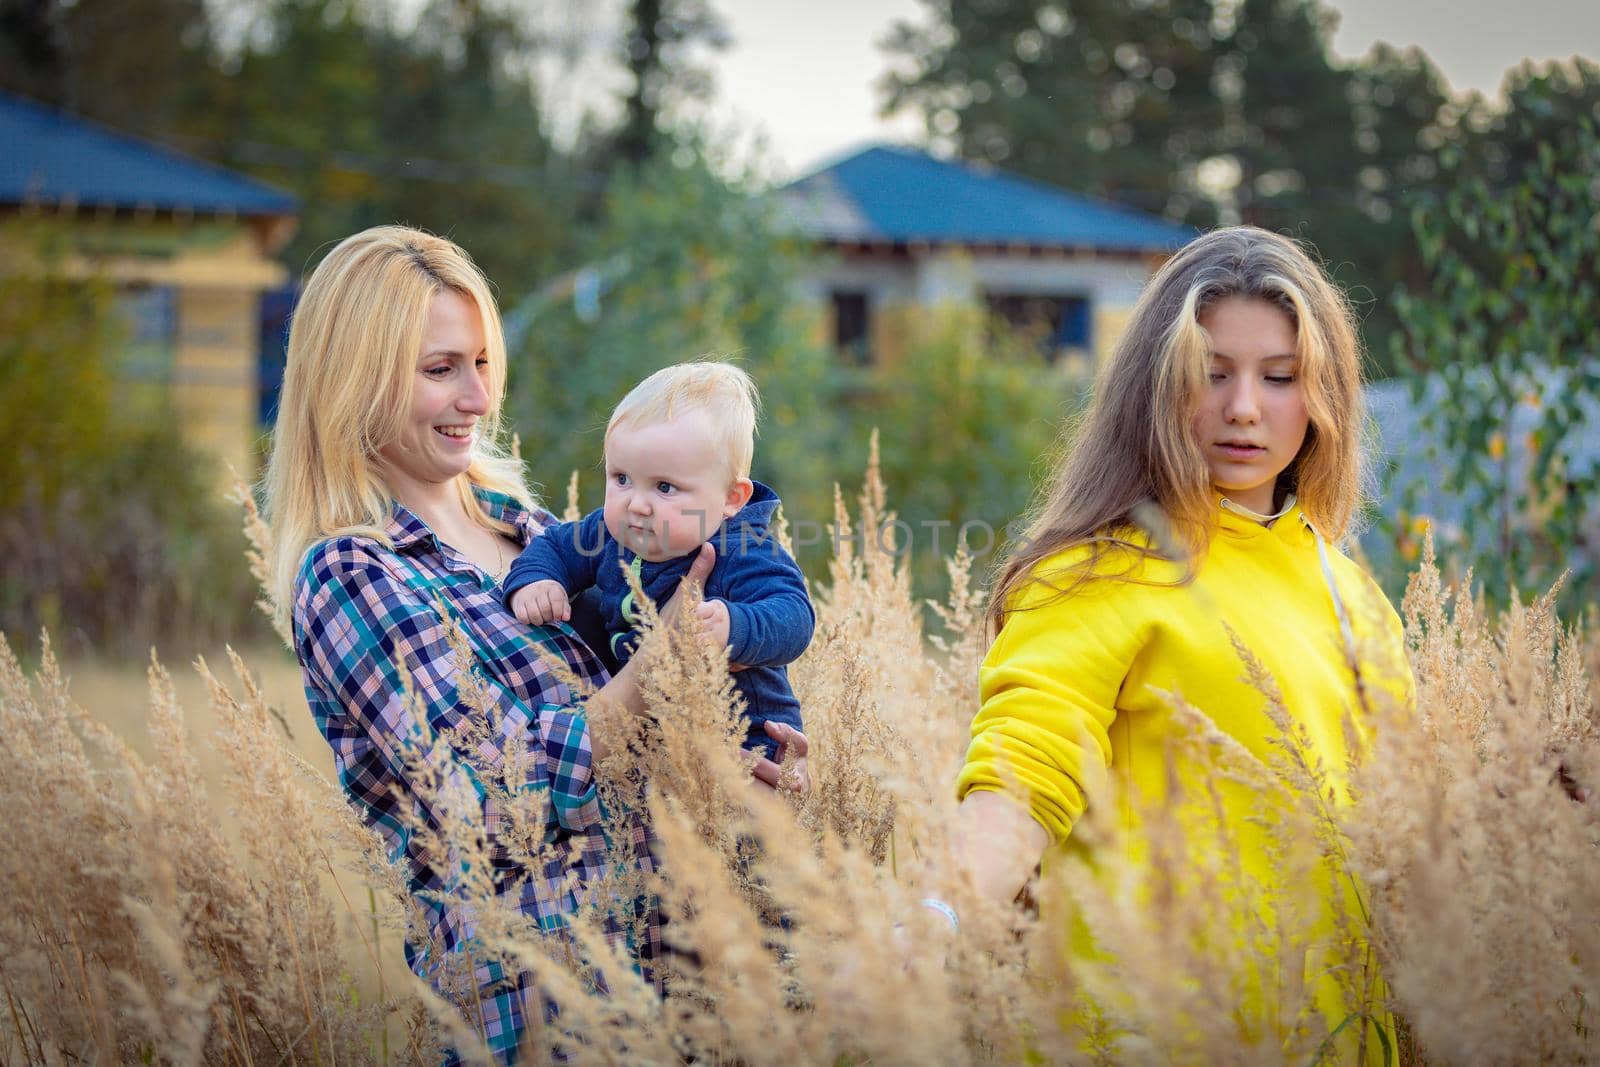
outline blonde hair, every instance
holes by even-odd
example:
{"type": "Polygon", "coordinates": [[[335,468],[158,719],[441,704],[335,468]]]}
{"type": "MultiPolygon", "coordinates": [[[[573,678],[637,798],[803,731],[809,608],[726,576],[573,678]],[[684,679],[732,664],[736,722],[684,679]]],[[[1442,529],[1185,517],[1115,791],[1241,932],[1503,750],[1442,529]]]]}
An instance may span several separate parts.
{"type": "Polygon", "coordinates": [[[1035,502],[1026,533],[999,565],[988,617],[998,631],[1015,595],[1035,580],[1064,594],[1096,576],[1133,581],[1130,573],[1143,558],[1177,555],[1195,559],[1207,549],[1216,511],[1205,455],[1191,422],[1208,380],[1211,349],[1198,317],[1220,300],[1238,295],[1268,301],[1287,315],[1296,329],[1296,355],[1310,427],[1299,453],[1279,477],[1278,488],[1294,492],[1305,516],[1325,537],[1343,538],[1364,496],[1362,437],[1365,427],[1359,344],[1349,303],[1309,255],[1292,240],[1255,227],[1234,227],[1205,234],[1185,246],[1162,266],[1141,295],[1125,331],[1097,377],[1094,400],[1074,432],[1063,435],[1064,460],[1035,502]],[[1083,543],[1093,547],[1064,588],[1035,572],[1042,559],[1083,543]],[[1114,545],[1132,550],[1129,572],[1105,575],[1095,569],[1114,545]],[[1155,546],[1135,535],[1135,528],[1154,526],[1155,546]]]}
{"type": "Polygon", "coordinates": [[[390,544],[385,531],[394,502],[375,457],[401,434],[410,408],[418,356],[434,296],[449,289],[472,302],[481,316],[486,346],[489,408],[479,421],[472,462],[456,484],[468,515],[488,528],[511,532],[482,513],[472,493],[474,485],[494,490],[531,505],[520,462],[509,456],[501,440],[500,416],[506,377],[506,355],[500,319],[486,280],[467,254],[454,243],[419,230],[383,225],[347,237],[318,265],[306,285],[293,314],[285,372],[265,482],[265,507],[272,534],[271,570],[274,607],[280,624],[287,624],[292,608],[294,583],[306,553],[315,543],[337,536],[362,535],[390,544]]]}
{"type": "Polygon", "coordinates": [[[701,360],[674,365],[656,371],[633,388],[616,406],[606,426],[607,441],[615,429],[668,421],[691,411],[711,414],[711,427],[714,441],[730,461],[730,479],[748,478],[752,463],[759,399],[755,383],[743,370],[729,363],[701,360]]]}

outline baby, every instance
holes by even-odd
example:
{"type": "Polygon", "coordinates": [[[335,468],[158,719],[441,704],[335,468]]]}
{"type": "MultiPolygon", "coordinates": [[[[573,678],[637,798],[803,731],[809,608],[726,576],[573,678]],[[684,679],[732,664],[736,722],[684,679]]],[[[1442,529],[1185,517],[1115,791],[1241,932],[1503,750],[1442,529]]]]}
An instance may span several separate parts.
{"type": "Polygon", "coordinates": [[[746,668],[733,674],[735,687],[744,697],[748,722],[746,747],[776,759],[778,745],[763,729],[769,720],[801,729],[800,707],[787,678],[786,665],[805,651],[816,621],[797,563],[772,537],[768,527],[780,500],[770,488],[750,479],[757,401],[754,382],[739,368],[718,362],[693,362],[660,369],[631,390],[613,411],[605,433],[606,497],[604,507],[577,522],[551,525],[527,547],[511,567],[503,586],[509,608],[523,622],[537,625],[570,619],[570,598],[592,585],[598,588],[602,617],[619,663],[631,657],[637,620],[624,566],[636,574],[645,593],[659,605],[672,594],[705,541],[716,548],[716,563],[707,581],[699,618],[714,639],[728,648],[730,661],[746,668]]]}

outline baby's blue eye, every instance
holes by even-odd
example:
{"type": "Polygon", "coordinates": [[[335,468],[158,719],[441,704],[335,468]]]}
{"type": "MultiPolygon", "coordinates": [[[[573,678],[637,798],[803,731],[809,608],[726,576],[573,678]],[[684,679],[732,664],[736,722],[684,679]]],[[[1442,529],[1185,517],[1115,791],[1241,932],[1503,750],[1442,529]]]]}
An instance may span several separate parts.
{"type": "Polygon", "coordinates": [[[665,481],[657,482],[657,491],[665,495],[671,493],[675,490],[675,486],[670,483],[665,481]]]}
{"type": "Polygon", "coordinates": [[[628,483],[628,476],[624,473],[619,472],[613,476],[614,480],[618,486],[626,486],[628,483]]]}

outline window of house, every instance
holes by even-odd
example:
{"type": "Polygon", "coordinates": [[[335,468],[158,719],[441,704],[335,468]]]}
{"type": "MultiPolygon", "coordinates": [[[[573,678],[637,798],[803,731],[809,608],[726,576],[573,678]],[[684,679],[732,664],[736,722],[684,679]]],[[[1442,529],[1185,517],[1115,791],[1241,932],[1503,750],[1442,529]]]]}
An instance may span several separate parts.
{"type": "Polygon", "coordinates": [[[136,285],[122,289],[116,296],[116,307],[125,325],[126,337],[121,365],[123,376],[136,381],[165,383],[171,380],[178,333],[177,291],[169,286],[136,285]]]}
{"type": "Polygon", "coordinates": [[[865,365],[871,362],[871,303],[869,294],[864,291],[835,290],[831,294],[833,320],[834,346],[841,357],[858,365],[865,365]]]}
{"type": "Polygon", "coordinates": [[[1010,326],[1035,338],[1042,354],[1052,362],[1071,350],[1087,351],[1091,346],[1091,306],[1088,298],[1080,295],[1052,294],[1014,294],[991,292],[984,297],[990,313],[1010,326]]]}

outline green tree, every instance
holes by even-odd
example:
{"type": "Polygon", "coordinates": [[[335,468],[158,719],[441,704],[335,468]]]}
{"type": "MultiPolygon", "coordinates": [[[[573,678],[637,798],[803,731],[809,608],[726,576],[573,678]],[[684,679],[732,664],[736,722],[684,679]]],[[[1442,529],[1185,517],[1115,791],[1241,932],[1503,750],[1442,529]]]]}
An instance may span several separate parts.
{"type": "MultiPolygon", "coordinates": [[[[205,469],[180,439],[170,410],[148,419],[130,416],[119,401],[116,355],[125,339],[108,283],[0,273],[0,412],[13,443],[0,453],[0,627],[16,647],[27,647],[42,626],[70,651],[141,656],[159,639],[186,647],[263,636],[236,516],[222,509],[215,487],[199,472],[205,469]]],[[[13,224],[7,239],[35,238],[47,245],[54,235],[29,233],[13,224]]]]}
{"type": "MultiPolygon", "coordinates": [[[[1335,229],[1321,245],[1337,279],[1344,283],[1362,317],[1362,336],[1375,369],[1382,377],[1394,374],[1393,341],[1400,324],[1390,295],[1398,285],[1420,285],[1425,270],[1409,232],[1409,201],[1435,187],[1440,180],[1437,152],[1452,136],[1448,121],[1453,107],[1441,75],[1429,59],[1418,49],[1397,50],[1379,42],[1355,68],[1348,90],[1354,110],[1354,181],[1345,204],[1337,206],[1335,229]]],[[[1310,200],[1315,207],[1318,183],[1312,180],[1310,200]]]]}
{"type": "Polygon", "coordinates": [[[232,74],[194,120],[209,155],[289,188],[301,197],[301,228],[283,255],[296,269],[308,264],[328,243],[369,225],[401,221],[449,236],[464,246],[504,291],[523,293],[570,251],[578,175],[545,134],[526,54],[534,49],[511,8],[468,0],[434,0],[418,12],[415,25],[406,29],[338,0],[263,0],[265,5],[232,74]]]}
{"type": "Polygon", "coordinates": [[[1580,447],[1600,416],[1600,231],[1594,224],[1600,216],[1600,139],[1589,113],[1552,129],[1551,116],[1572,111],[1571,79],[1532,75],[1518,80],[1510,108],[1474,144],[1494,143],[1497,180],[1483,176],[1483,153],[1441,152],[1449,191],[1418,203],[1412,223],[1428,281],[1396,299],[1405,334],[1396,340],[1396,353],[1409,372],[1413,401],[1424,406],[1424,434],[1437,444],[1441,489],[1461,512],[1463,541],[1456,550],[1496,600],[1515,587],[1540,589],[1569,567],[1575,574],[1567,594],[1572,603],[1587,603],[1596,596],[1600,478],[1600,458],[1580,447]]]}
{"type": "Polygon", "coordinates": [[[212,78],[213,29],[206,0],[0,0],[0,86],[55,106],[88,115],[114,126],[147,134],[175,130],[189,112],[206,97],[212,78]]]}
{"type": "Polygon", "coordinates": [[[1386,356],[1397,324],[1388,302],[1380,299],[1403,281],[1416,279],[1420,267],[1398,199],[1436,176],[1431,150],[1444,141],[1438,118],[1448,99],[1442,79],[1426,56],[1416,49],[1399,51],[1381,44],[1355,65],[1338,64],[1328,51],[1335,17],[1316,0],[1244,0],[1218,62],[1229,119],[1217,150],[1238,169],[1238,181],[1230,193],[1239,220],[1308,240],[1363,313],[1363,338],[1381,373],[1391,372],[1386,356]]]}
{"type": "Polygon", "coordinates": [[[0,0],[0,87],[40,101],[59,104],[66,98],[67,51],[61,6],[53,0],[0,0]]]}
{"type": "Polygon", "coordinates": [[[637,168],[664,142],[661,121],[688,101],[706,98],[711,90],[710,73],[696,62],[695,53],[700,48],[725,49],[730,39],[725,25],[707,0],[630,0],[622,59],[631,81],[624,102],[624,114],[614,140],[614,154],[620,162],[637,168]]]}
{"type": "Polygon", "coordinates": [[[1215,48],[1210,0],[1161,0],[1141,5],[1065,5],[1044,0],[926,0],[924,20],[897,24],[886,47],[898,63],[881,81],[886,111],[913,110],[922,113],[930,138],[964,156],[1157,213],[1205,224],[1215,216],[1195,187],[1195,164],[1208,156],[1223,114],[1211,84],[1215,48]]]}
{"type": "Polygon", "coordinates": [[[589,472],[587,502],[597,504],[603,427],[612,407],[632,385],[661,366],[705,356],[737,359],[753,374],[762,390],[764,409],[754,475],[777,486],[791,516],[831,516],[828,446],[837,439],[832,358],[821,346],[819,325],[794,296],[809,259],[803,245],[781,231],[767,201],[717,176],[701,145],[689,140],[646,161],[639,170],[619,170],[605,198],[603,220],[581,251],[584,267],[555,278],[536,296],[506,310],[512,356],[511,409],[531,471],[547,488],[563,487],[571,470],[589,472]]]}
{"type": "Polygon", "coordinates": [[[1569,61],[1552,64],[1523,63],[1505,73],[1501,88],[1505,103],[1500,107],[1475,95],[1464,109],[1457,141],[1462,151],[1459,163],[1460,173],[1478,176],[1495,188],[1514,183],[1539,164],[1544,145],[1554,145],[1571,136],[1572,131],[1584,121],[1600,123],[1600,62],[1575,56],[1569,61]]]}
{"type": "Polygon", "coordinates": [[[1272,228],[1304,229],[1307,206],[1330,196],[1341,198],[1353,187],[1354,118],[1348,96],[1351,73],[1332,62],[1327,50],[1333,16],[1315,0],[1245,0],[1236,11],[1233,28],[1220,43],[1219,72],[1224,73],[1222,94],[1227,103],[1228,125],[1219,147],[1238,167],[1238,180],[1231,193],[1240,221],[1272,228]]]}
{"type": "Polygon", "coordinates": [[[968,157],[1006,166],[1030,176],[1202,226],[1238,219],[1312,241],[1338,278],[1369,311],[1365,328],[1369,350],[1384,354],[1394,320],[1381,296],[1418,271],[1397,199],[1432,176],[1432,153],[1443,137],[1438,118],[1448,98],[1437,72],[1420,52],[1378,47],[1358,64],[1340,64],[1328,51],[1334,16],[1317,0],[1162,0],[1142,5],[1066,5],[1050,0],[928,0],[925,19],[898,26],[888,46],[899,64],[883,81],[885,109],[921,111],[932,139],[968,157]]]}

